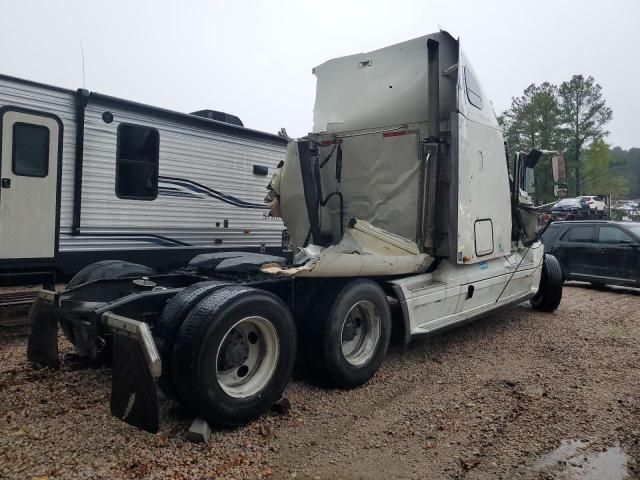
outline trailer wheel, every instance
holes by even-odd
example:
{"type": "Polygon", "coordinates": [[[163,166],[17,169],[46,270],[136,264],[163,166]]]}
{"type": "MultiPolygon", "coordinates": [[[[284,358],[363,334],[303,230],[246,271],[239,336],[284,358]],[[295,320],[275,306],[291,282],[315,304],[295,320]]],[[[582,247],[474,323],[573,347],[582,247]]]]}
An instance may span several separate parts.
{"type": "Polygon", "coordinates": [[[552,254],[545,254],[544,256],[541,279],[539,289],[535,296],[530,300],[530,304],[534,309],[545,312],[551,312],[557,309],[561,301],[563,285],[563,275],[560,263],[552,254]]]}
{"type": "Polygon", "coordinates": [[[219,281],[207,281],[194,284],[182,290],[169,301],[163,310],[156,326],[154,333],[156,344],[162,363],[162,374],[157,384],[165,394],[173,399],[177,397],[171,374],[172,352],[180,329],[185,319],[194,306],[207,295],[216,290],[229,285],[228,283],[219,281]]]}
{"type": "Polygon", "coordinates": [[[344,388],[351,388],[364,384],[375,374],[384,359],[389,343],[391,331],[391,313],[386,295],[380,286],[371,280],[357,279],[347,283],[339,289],[331,289],[319,301],[310,325],[312,335],[307,337],[310,342],[308,346],[315,358],[310,367],[317,380],[329,386],[344,388]]]}
{"type": "Polygon", "coordinates": [[[174,348],[172,361],[173,379],[179,399],[188,407],[214,425],[233,426],[243,424],[265,412],[280,398],[290,378],[295,360],[297,339],[293,317],[288,307],[277,297],[271,293],[247,287],[230,286],[215,291],[199,302],[191,311],[182,325],[174,348]]]}

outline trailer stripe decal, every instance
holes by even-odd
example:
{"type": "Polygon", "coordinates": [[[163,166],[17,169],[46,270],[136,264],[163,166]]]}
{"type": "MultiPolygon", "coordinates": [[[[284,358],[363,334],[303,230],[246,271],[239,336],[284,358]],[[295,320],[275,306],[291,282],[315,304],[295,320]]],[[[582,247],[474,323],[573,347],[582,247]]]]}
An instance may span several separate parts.
{"type": "Polygon", "coordinates": [[[248,208],[265,210],[271,208],[265,204],[258,204],[245,201],[237,198],[231,195],[225,194],[190,180],[174,177],[169,177],[159,176],[158,180],[163,183],[178,186],[188,190],[186,191],[172,187],[163,186],[159,188],[159,194],[170,196],[180,196],[192,198],[203,198],[192,192],[220,200],[226,203],[242,208],[248,208]]]}
{"type": "Polygon", "coordinates": [[[76,237],[108,237],[116,241],[135,240],[139,240],[158,245],[169,246],[183,246],[188,247],[193,245],[178,240],[157,234],[145,233],[104,233],[102,232],[90,233],[83,232],[78,235],[61,234],[62,236],[69,237],[69,236],[76,237]]]}

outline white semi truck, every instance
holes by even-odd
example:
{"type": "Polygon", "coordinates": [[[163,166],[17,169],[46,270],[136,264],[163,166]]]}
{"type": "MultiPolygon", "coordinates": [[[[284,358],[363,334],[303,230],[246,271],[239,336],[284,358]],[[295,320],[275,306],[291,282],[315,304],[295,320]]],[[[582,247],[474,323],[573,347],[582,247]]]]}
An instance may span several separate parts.
{"type": "MultiPolygon", "coordinates": [[[[415,335],[435,332],[528,300],[535,309],[548,312],[557,309],[562,295],[562,273],[556,258],[543,253],[537,214],[525,189],[525,175],[544,153],[536,150],[515,155],[510,170],[501,128],[471,66],[454,37],[442,31],[368,53],[331,60],[313,69],[318,81],[313,134],[289,143],[286,157],[267,188],[272,215],[283,218],[294,259],[246,253],[216,253],[197,256],[181,269],[152,276],[142,266],[116,261],[95,263],[76,275],[63,292],[43,292],[32,310],[33,326],[28,352],[31,362],[57,366],[57,323],[79,351],[91,359],[113,353],[112,414],[151,432],[159,429],[156,384],[213,425],[238,425],[264,413],[282,396],[297,359],[313,379],[327,386],[350,388],[366,383],[375,373],[385,357],[392,329],[401,329],[407,342],[415,335]]],[[[554,156],[554,181],[562,181],[563,157],[554,156]]]]}

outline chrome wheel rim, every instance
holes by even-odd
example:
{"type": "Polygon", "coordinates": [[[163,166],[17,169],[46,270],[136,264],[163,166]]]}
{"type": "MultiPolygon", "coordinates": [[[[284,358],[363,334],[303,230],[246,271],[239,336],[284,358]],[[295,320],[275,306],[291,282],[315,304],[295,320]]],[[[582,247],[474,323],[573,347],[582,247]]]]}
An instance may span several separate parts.
{"type": "Polygon", "coordinates": [[[353,366],[361,366],[370,360],[374,355],[380,339],[381,333],[381,320],[379,311],[373,303],[369,301],[360,301],[352,306],[343,320],[341,332],[341,341],[342,353],[346,361],[353,366]]]}
{"type": "Polygon", "coordinates": [[[245,398],[258,394],[268,383],[274,374],[279,358],[279,342],[277,333],[272,323],[264,317],[253,316],[241,319],[228,330],[218,348],[216,359],[216,376],[218,383],[227,395],[236,398],[245,398]]]}

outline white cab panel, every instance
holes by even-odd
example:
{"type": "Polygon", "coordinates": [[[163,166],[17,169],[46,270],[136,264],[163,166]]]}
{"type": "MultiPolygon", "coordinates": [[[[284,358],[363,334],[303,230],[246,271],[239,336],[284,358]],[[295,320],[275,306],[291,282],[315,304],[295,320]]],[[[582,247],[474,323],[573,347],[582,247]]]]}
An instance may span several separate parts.
{"type": "Polygon", "coordinates": [[[503,257],[468,265],[458,265],[447,261],[442,263],[435,272],[389,281],[397,295],[408,324],[410,335],[429,333],[467,320],[483,314],[503,305],[526,300],[535,294],[539,286],[543,252],[543,248],[530,248],[503,257]]]}
{"type": "Polygon", "coordinates": [[[511,217],[509,188],[507,166],[501,131],[458,115],[459,138],[458,191],[458,233],[456,258],[458,263],[473,263],[503,257],[511,250],[511,217]]]}

